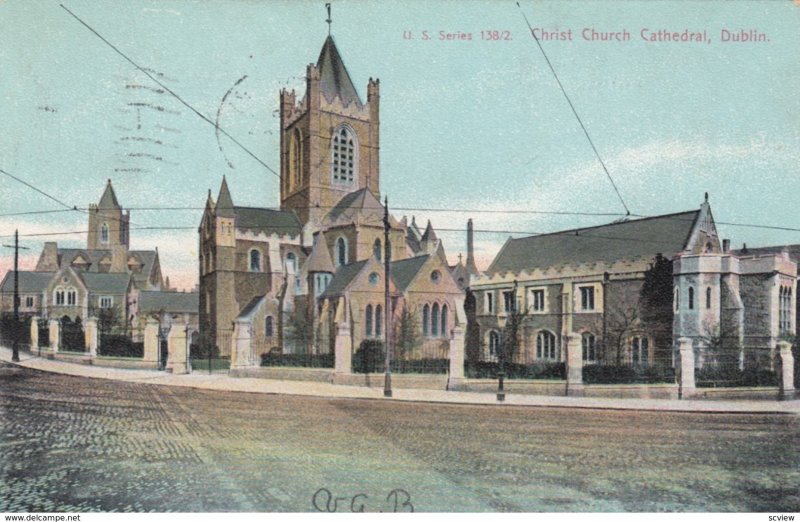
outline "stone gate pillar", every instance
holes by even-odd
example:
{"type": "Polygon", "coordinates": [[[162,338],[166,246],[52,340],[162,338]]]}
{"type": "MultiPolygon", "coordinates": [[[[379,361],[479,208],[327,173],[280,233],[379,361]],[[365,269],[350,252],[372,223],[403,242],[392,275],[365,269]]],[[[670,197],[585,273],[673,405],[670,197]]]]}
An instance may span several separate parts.
{"type": "Polygon", "coordinates": [[[337,323],[335,342],[335,374],[348,374],[352,373],[352,339],[350,333],[350,326],[345,322],[337,323]]]}
{"type": "Polygon", "coordinates": [[[48,323],[49,331],[49,337],[50,349],[53,353],[58,352],[59,346],[59,338],[60,324],[57,319],[50,319],[48,323]]]}
{"type": "Polygon", "coordinates": [[[37,349],[39,345],[39,324],[40,316],[33,316],[31,319],[30,328],[31,352],[37,349]]]}
{"type": "Polygon", "coordinates": [[[581,336],[577,334],[571,333],[565,336],[567,343],[566,371],[567,375],[566,395],[571,396],[583,396],[583,381],[582,377],[583,365],[583,359],[581,341],[581,336]]]}
{"type": "Polygon", "coordinates": [[[84,331],[85,345],[90,358],[93,359],[97,357],[98,341],[98,319],[95,317],[89,317],[87,320],[84,331]]]}
{"type": "Polygon", "coordinates": [[[679,398],[684,399],[689,398],[695,394],[695,365],[693,343],[692,339],[683,337],[678,339],[680,364],[679,393],[679,398]]]}
{"type": "Polygon", "coordinates": [[[463,388],[464,372],[465,346],[465,340],[464,329],[459,325],[453,328],[451,334],[451,338],[449,342],[449,377],[447,387],[448,390],[457,390],[463,388]]]}
{"type": "Polygon", "coordinates": [[[157,368],[159,364],[160,347],[159,336],[159,331],[160,325],[159,321],[152,317],[148,317],[146,320],[144,330],[144,352],[143,361],[149,365],[151,365],[155,368],[157,368]]]}
{"type": "Polygon", "coordinates": [[[180,319],[171,325],[168,336],[168,361],[166,371],[176,374],[182,374],[189,373],[188,360],[188,350],[186,326],[180,319]]]}
{"type": "Polygon", "coordinates": [[[251,327],[251,323],[249,319],[237,318],[234,324],[232,339],[231,354],[231,363],[230,368],[234,369],[246,367],[251,367],[255,365],[255,361],[253,360],[251,327]]]}
{"type": "Polygon", "coordinates": [[[791,399],[795,397],[794,376],[794,359],[792,353],[792,347],[791,343],[785,341],[781,341],[777,343],[780,359],[780,372],[778,376],[779,382],[779,395],[781,399],[791,399]]]}

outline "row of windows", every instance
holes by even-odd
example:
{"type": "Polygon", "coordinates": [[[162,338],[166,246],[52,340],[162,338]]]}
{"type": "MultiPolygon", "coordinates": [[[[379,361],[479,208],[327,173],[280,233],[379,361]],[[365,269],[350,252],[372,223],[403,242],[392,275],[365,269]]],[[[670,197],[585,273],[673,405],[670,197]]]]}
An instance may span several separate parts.
{"type": "MultiPolygon", "coordinates": [[[[543,329],[536,336],[536,359],[558,361],[559,357],[557,349],[557,339],[554,333],[543,329]]],[[[649,341],[647,337],[635,336],[630,339],[627,361],[637,366],[647,366],[649,361],[649,341]]],[[[589,332],[584,332],[581,336],[582,360],[586,362],[596,362],[598,358],[598,349],[596,336],[589,332]]],[[[496,359],[500,349],[501,337],[499,331],[493,330],[489,332],[489,358],[496,359]]]]}
{"type": "MultiPolygon", "coordinates": [[[[249,255],[249,272],[260,272],[264,271],[266,267],[262,263],[262,254],[260,250],[256,249],[251,249],[249,255]]],[[[297,273],[297,259],[295,254],[291,252],[286,254],[285,267],[285,271],[293,273],[297,273]]]]}
{"type": "MultiPolygon", "coordinates": [[[[581,311],[592,311],[596,310],[595,303],[595,298],[596,290],[594,286],[584,286],[579,288],[580,296],[580,302],[579,306],[581,311]]],[[[545,289],[531,289],[529,292],[529,310],[535,312],[546,312],[545,289]]],[[[502,291],[503,303],[503,312],[513,312],[519,304],[515,302],[513,291],[502,291]]],[[[486,313],[491,314],[495,313],[494,298],[494,292],[490,291],[486,293],[485,307],[486,313]]]]}
{"type": "Polygon", "coordinates": [[[71,287],[66,289],[61,287],[57,287],[54,291],[53,298],[53,303],[58,306],[62,306],[65,305],[69,306],[73,306],[77,304],[77,293],[75,289],[71,287]]]}
{"type": "MultiPolygon", "coordinates": [[[[333,183],[339,185],[352,185],[357,177],[358,173],[358,143],[355,131],[347,125],[340,125],[334,130],[331,140],[331,178],[333,183]]],[[[304,166],[303,157],[303,139],[299,129],[295,129],[290,139],[288,155],[288,170],[287,175],[289,191],[293,191],[307,184],[307,170],[304,166]]]]}
{"type": "Polygon", "coordinates": [[[380,337],[382,334],[383,310],[381,305],[377,305],[373,308],[371,304],[366,306],[365,317],[365,333],[367,337],[380,337]]]}
{"type": "Polygon", "coordinates": [[[440,308],[439,304],[435,303],[432,307],[427,304],[423,305],[422,316],[422,328],[424,337],[448,337],[448,308],[446,304],[440,308]]]}
{"type": "MultiPolygon", "coordinates": [[[[691,310],[695,309],[695,288],[690,286],[687,291],[687,309],[691,310]]],[[[712,305],[712,287],[707,287],[705,293],[705,308],[710,309],[712,305]]],[[[675,311],[680,311],[680,288],[675,288],[675,311]]]]}

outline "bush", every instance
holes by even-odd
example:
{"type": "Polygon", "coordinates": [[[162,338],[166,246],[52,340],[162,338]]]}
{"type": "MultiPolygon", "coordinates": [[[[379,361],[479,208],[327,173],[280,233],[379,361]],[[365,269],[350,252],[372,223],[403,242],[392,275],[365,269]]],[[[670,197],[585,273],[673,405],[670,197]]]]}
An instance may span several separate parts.
{"type": "Polygon", "coordinates": [[[303,367],[308,368],[334,368],[335,357],[333,353],[325,354],[285,354],[274,351],[269,352],[261,355],[261,365],[266,367],[273,366],[303,367]]]}
{"type": "Polygon", "coordinates": [[[133,342],[130,338],[125,335],[105,334],[101,334],[99,340],[98,355],[105,356],[120,357],[143,358],[144,354],[144,342],[133,342]]]}
{"type": "Polygon", "coordinates": [[[378,340],[364,340],[353,357],[352,366],[354,373],[379,373],[384,371],[385,367],[385,356],[382,342],[378,340]]]}
{"type": "Polygon", "coordinates": [[[641,383],[645,384],[666,383],[671,383],[675,382],[675,372],[673,368],[659,366],[637,367],[626,365],[604,365],[592,364],[583,367],[583,380],[585,384],[630,384],[641,383]]]}

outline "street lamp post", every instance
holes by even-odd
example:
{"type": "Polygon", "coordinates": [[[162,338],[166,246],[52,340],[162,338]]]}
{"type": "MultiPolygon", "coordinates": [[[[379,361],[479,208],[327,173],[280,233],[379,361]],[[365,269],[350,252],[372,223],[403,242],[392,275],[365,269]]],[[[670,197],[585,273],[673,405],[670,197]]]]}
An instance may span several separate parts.
{"type": "Polygon", "coordinates": [[[388,195],[385,199],[385,209],[383,221],[384,227],[384,281],[385,301],[384,306],[385,320],[384,319],[385,370],[384,397],[392,397],[391,372],[391,349],[390,345],[391,337],[391,307],[390,288],[389,284],[390,278],[390,261],[391,253],[389,239],[389,233],[390,227],[388,207],[388,195]]]}

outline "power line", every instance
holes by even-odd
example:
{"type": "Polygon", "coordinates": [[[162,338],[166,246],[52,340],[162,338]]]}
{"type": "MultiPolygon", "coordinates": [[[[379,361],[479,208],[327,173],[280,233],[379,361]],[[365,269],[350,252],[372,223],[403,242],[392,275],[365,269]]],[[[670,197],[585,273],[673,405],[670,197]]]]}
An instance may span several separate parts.
{"type": "Polygon", "coordinates": [[[626,211],[627,215],[630,215],[630,211],[625,202],[619,190],[606,166],[601,157],[586,128],[560,80],[557,75],[555,70],[526,16],[518,1],[517,5],[534,39],[564,96],[583,131],[590,145],[613,187],[619,199],[626,211]]]}
{"type": "Polygon", "coordinates": [[[0,173],[1,173],[30,188],[33,190],[70,210],[77,210],[75,206],[71,206],[59,199],[49,194],[29,183],[19,178],[0,168],[0,173]]]}

